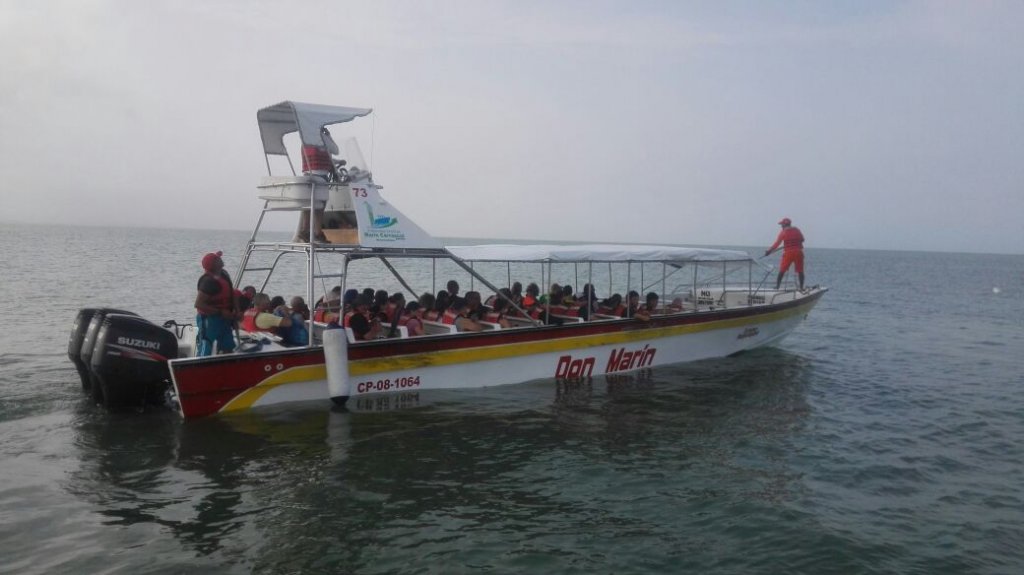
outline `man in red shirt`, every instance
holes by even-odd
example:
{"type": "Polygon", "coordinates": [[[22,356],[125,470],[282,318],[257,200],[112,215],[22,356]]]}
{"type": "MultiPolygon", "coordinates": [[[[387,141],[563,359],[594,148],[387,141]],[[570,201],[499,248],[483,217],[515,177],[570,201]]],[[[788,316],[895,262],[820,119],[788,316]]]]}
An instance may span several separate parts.
{"type": "Polygon", "coordinates": [[[800,230],[791,224],[791,220],[787,217],[782,219],[779,224],[782,228],[777,238],[770,248],[765,252],[765,256],[769,255],[781,245],[783,246],[783,253],[776,285],[776,290],[780,287],[783,279],[790,265],[794,265],[798,276],[800,290],[804,289],[804,261],[803,246],[804,238],[800,230]]]}

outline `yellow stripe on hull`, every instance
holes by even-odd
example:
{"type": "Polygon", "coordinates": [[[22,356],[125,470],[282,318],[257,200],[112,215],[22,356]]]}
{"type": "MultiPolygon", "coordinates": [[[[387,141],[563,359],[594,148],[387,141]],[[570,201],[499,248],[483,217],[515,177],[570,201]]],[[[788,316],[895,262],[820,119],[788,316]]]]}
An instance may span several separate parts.
{"type": "MultiPolygon", "coordinates": [[[[489,361],[546,353],[665,338],[702,332],[775,322],[796,315],[803,314],[816,302],[812,301],[805,305],[751,317],[745,317],[694,324],[544,340],[461,349],[436,351],[398,356],[391,356],[361,360],[351,360],[349,364],[349,375],[360,376],[391,371],[489,361]]],[[[276,387],[290,384],[321,380],[326,381],[326,368],[324,363],[293,368],[272,375],[235,397],[221,408],[222,413],[249,409],[261,398],[276,387]]]]}

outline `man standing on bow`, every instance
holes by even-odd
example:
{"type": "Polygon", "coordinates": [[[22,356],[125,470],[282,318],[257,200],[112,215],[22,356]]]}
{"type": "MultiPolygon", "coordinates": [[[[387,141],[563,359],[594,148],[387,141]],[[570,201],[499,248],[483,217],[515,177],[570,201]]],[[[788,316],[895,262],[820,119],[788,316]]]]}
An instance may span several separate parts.
{"type": "Polygon", "coordinates": [[[792,224],[791,219],[787,217],[778,222],[782,229],[771,247],[765,252],[765,256],[771,255],[781,244],[783,248],[783,254],[777,279],[776,290],[778,290],[790,265],[794,265],[798,276],[800,290],[804,289],[804,261],[803,246],[804,238],[800,230],[792,224]]]}
{"type": "Polygon", "coordinates": [[[238,307],[229,275],[223,270],[222,251],[206,253],[201,262],[204,272],[197,282],[197,296],[195,302],[198,337],[196,356],[207,356],[213,354],[215,344],[218,353],[228,353],[236,349],[233,334],[234,323],[239,319],[238,307]]]}

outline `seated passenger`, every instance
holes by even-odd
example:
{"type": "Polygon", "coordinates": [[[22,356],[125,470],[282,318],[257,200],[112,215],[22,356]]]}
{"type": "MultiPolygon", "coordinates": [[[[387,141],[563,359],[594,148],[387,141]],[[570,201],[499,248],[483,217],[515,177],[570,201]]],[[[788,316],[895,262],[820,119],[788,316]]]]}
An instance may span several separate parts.
{"type": "Polygon", "coordinates": [[[645,304],[638,306],[633,315],[634,318],[645,321],[650,320],[651,316],[655,314],[658,304],[659,297],[657,293],[653,292],[649,292],[646,296],[645,304]]]}
{"type": "Polygon", "coordinates": [[[600,303],[597,311],[602,314],[611,316],[622,317],[625,311],[625,307],[622,303],[622,297],[620,294],[616,293],[600,303]]]}
{"type": "Polygon", "coordinates": [[[459,316],[462,309],[467,306],[463,298],[456,297],[452,299],[450,304],[441,317],[441,322],[447,325],[454,325],[456,320],[459,316]]]}
{"type": "Polygon", "coordinates": [[[337,324],[342,316],[340,297],[340,286],[339,285],[319,301],[313,314],[314,321],[318,322],[331,324],[332,323],[337,324]]]}
{"type": "Polygon", "coordinates": [[[574,307],[576,303],[576,299],[574,295],[574,291],[572,285],[565,285],[562,289],[562,304],[568,307],[574,307]]]}
{"type": "Polygon", "coordinates": [[[425,293],[420,296],[418,302],[419,306],[422,310],[421,315],[421,319],[424,319],[437,322],[439,315],[434,308],[436,300],[433,294],[425,293]]]}
{"type": "Polygon", "coordinates": [[[637,310],[640,306],[639,299],[639,293],[633,289],[628,292],[628,297],[625,311],[619,317],[632,317],[636,314],[637,310]]]}
{"type": "Polygon", "coordinates": [[[677,297],[672,300],[667,309],[669,313],[678,313],[684,310],[684,306],[682,297],[677,297]]]}
{"type": "Polygon", "coordinates": [[[253,306],[245,312],[242,322],[242,328],[251,333],[264,332],[273,332],[280,327],[290,327],[292,323],[290,318],[278,316],[270,312],[270,297],[263,293],[257,293],[254,298],[253,306]]]}
{"type": "Polygon", "coordinates": [[[242,294],[239,298],[239,309],[244,312],[246,310],[251,307],[253,299],[256,293],[256,289],[250,285],[245,287],[241,290],[242,294]]]}
{"type": "Polygon", "coordinates": [[[453,322],[458,332],[477,332],[482,330],[483,326],[476,320],[471,317],[473,310],[469,302],[469,298],[464,299],[458,298],[451,309],[455,312],[455,318],[453,322]]]}
{"type": "Polygon", "coordinates": [[[543,296],[540,297],[539,303],[560,305],[561,303],[563,294],[561,286],[557,283],[553,283],[550,288],[549,292],[543,296]]]}
{"type": "Polygon", "coordinates": [[[327,300],[332,299],[332,294],[334,294],[333,299],[340,299],[341,287],[339,286],[334,286],[330,292],[324,296],[318,299],[314,305],[314,308],[320,308],[327,300]]]}
{"type": "Polygon", "coordinates": [[[419,336],[424,334],[424,329],[422,321],[424,308],[416,301],[408,303],[405,309],[405,313],[400,320],[399,324],[406,327],[410,337],[419,336]]]}
{"type": "MultiPolygon", "coordinates": [[[[306,327],[305,320],[301,312],[282,304],[274,308],[274,315],[280,317],[290,319],[290,325],[278,327],[275,333],[280,336],[286,345],[306,345],[309,341],[308,331],[306,327]]],[[[304,303],[301,297],[296,296],[293,301],[297,300],[303,307],[304,303]]]]}
{"type": "Polygon", "coordinates": [[[482,297],[480,293],[476,291],[467,291],[465,299],[470,310],[469,315],[472,319],[479,321],[486,312],[487,311],[482,302],[482,297]]]}
{"type": "Polygon", "coordinates": [[[522,302],[521,306],[531,318],[536,319],[540,317],[543,308],[539,298],[539,286],[535,283],[529,283],[526,289],[526,295],[522,298],[522,302]]]}
{"type": "Polygon", "coordinates": [[[385,312],[390,294],[385,290],[377,290],[374,295],[373,302],[371,305],[370,310],[371,314],[380,314],[385,312]]]}
{"type": "Polygon", "coordinates": [[[355,302],[359,295],[359,291],[351,288],[346,290],[341,302],[342,306],[342,310],[343,314],[348,312],[352,310],[355,302]]]}
{"type": "Polygon", "coordinates": [[[351,328],[357,341],[371,340],[378,339],[381,333],[381,328],[379,319],[370,317],[369,309],[371,300],[363,294],[358,297],[354,304],[354,310],[345,315],[344,322],[344,327],[351,328]]]}
{"type": "Polygon", "coordinates": [[[511,289],[511,299],[513,303],[517,305],[521,305],[523,298],[523,285],[517,281],[512,284],[511,289]]]}
{"type": "MultiPolygon", "coordinates": [[[[447,311],[451,304],[451,298],[446,290],[439,290],[436,296],[434,308],[435,319],[431,321],[442,321],[445,312],[447,311]]],[[[432,319],[428,317],[427,319],[432,319]]]]}
{"type": "Polygon", "coordinates": [[[446,291],[451,299],[457,297],[460,289],[459,283],[454,280],[449,280],[446,285],[446,291]]]}
{"type": "Polygon", "coordinates": [[[389,297],[385,308],[378,316],[381,322],[391,324],[387,330],[386,337],[390,338],[398,336],[398,328],[401,324],[401,320],[405,309],[406,302],[403,294],[399,293],[395,293],[389,297]]]}
{"type": "Polygon", "coordinates": [[[508,300],[511,296],[511,291],[506,288],[502,288],[501,292],[505,297],[494,296],[494,302],[491,311],[485,313],[483,317],[483,321],[499,324],[504,329],[512,326],[505,317],[505,311],[510,305],[508,300]]]}
{"type": "Polygon", "coordinates": [[[310,319],[310,311],[304,300],[301,296],[294,296],[289,303],[289,307],[293,313],[301,315],[303,321],[306,321],[310,319]]]}
{"type": "Polygon", "coordinates": [[[369,300],[369,306],[373,304],[376,292],[372,287],[368,287],[363,289],[361,293],[369,300]]]}
{"type": "Polygon", "coordinates": [[[584,285],[583,289],[580,295],[577,299],[578,306],[578,315],[585,320],[589,320],[591,314],[597,311],[597,298],[592,285],[588,283],[584,285]]]}

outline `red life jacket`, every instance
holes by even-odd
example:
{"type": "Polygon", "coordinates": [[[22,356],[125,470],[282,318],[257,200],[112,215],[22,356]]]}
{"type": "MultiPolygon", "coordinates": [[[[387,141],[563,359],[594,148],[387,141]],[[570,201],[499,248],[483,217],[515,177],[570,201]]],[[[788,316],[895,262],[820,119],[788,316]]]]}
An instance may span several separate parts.
{"type": "Polygon", "coordinates": [[[302,162],[302,170],[306,173],[331,173],[333,170],[333,164],[331,156],[325,148],[311,145],[303,145],[301,150],[302,162]]]}
{"type": "Polygon", "coordinates": [[[453,308],[448,308],[444,313],[441,319],[441,322],[448,325],[454,325],[456,320],[460,315],[458,311],[453,308]]]}
{"type": "Polygon", "coordinates": [[[343,327],[350,327],[350,321],[352,317],[355,313],[354,311],[350,311],[344,315],[343,323],[343,327]]]}
{"type": "Polygon", "coordinates": [[[549,306],[549,312],[552,314],[565,315],[568,310],[566,306],[554,304],[549,306]]]}
{"type": "Polygon", "coordinates": [[[484,315],[484,321],[492,323],[500,323],[501,319],[503,318],[503,314],[499,312],[490,312],[484,315]]]}
{"type": "Polygon", "coordinates": [[[220,310],[229,310],[233,309],[233,291],[230,283],[227,278],[221,274],[215,275],[207,273],[200,277],[199,283],[202,282],[203,277],[209,277],[216,281],[219,286],[219,290],[217,294],[210,296],[209,304],[213,307],[220,310]]]}

